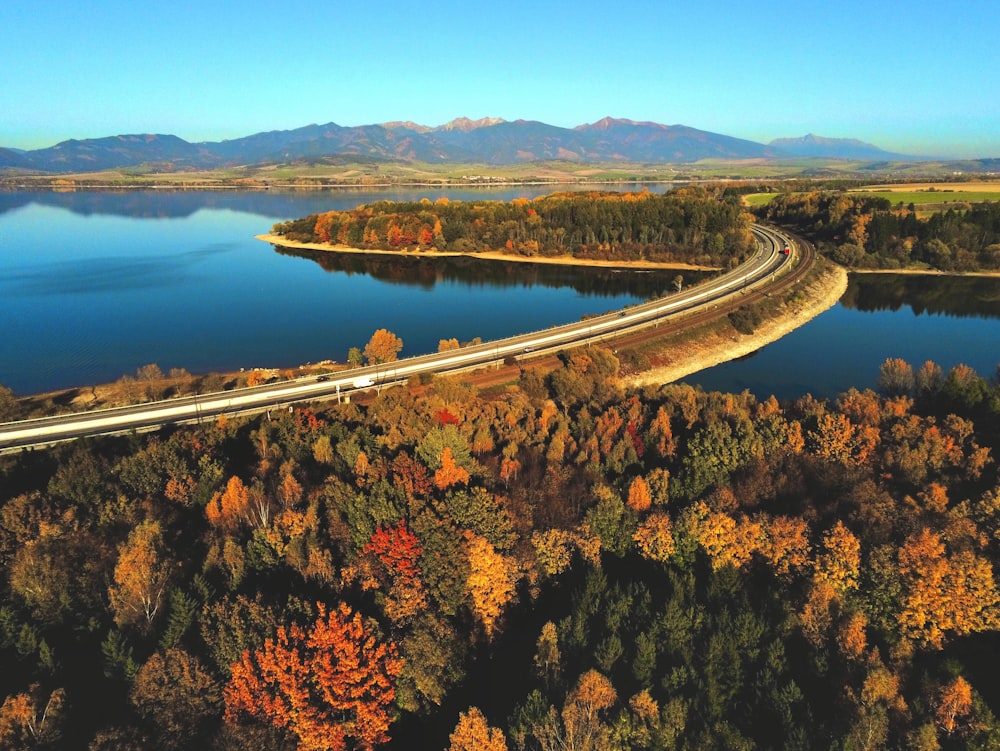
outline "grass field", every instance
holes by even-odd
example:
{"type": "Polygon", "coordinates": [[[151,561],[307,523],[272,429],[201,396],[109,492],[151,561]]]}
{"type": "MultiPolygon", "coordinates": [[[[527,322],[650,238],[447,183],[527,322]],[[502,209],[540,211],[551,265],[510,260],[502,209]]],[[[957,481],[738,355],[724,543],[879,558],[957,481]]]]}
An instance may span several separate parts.
{"type": "Polygon", "coordinates": [[[864,194],[887,199],[894,205],[901,203],[905,205],[912,203],[916,206],[927,204],[939,205],[953,203],[975,203],[1000,200],[1000,192],[955,190],[951,191],[931,192],[914,191],[910,192],[898,191],[856,191],[864,194]]]}
{"type": "Polygon", "coordinates": [[[776,193],[758,193],[744,196],[744,202],[748,205],[752,207],[762,206],[770,203],[773,198],[780,194],[776,193]]]}
{"type": "MultiPolygon", "coordinates": [[[[913,203],[916,207],[933,208],[949,208],[949,204],[969,204],[987,201],[1000,201],[1000,181],[961,183],[921,183],[886,185],[875,185],[852,189],[850,193],[858,193],[886,199],[893,205],[901,204],[906,205],[913,203]]],[[[778,193],[759,193],[745,196],[744,201],[748,206],[755,207],[768,204],[778,193]]]]}

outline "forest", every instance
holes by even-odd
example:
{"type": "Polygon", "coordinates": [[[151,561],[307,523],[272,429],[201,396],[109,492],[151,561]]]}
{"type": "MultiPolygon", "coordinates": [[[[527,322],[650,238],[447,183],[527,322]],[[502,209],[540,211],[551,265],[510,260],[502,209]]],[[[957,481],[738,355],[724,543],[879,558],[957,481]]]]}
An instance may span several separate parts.
{"type": "Polygon", "coordinates": [[[837,262],[850,267],[894,269],[916,266],[948,271],[1000,270],[1000,201],[992,201],[952,208],[923,217],[919,216],[915,206],[892,205],[887,199],[858,193],[813,190],[801,193],[782,193],[757,211],[760,217],[799,232],[815,240],[821,249],[837,262]]]}
{"type": "Polygon", "coordinates": [[[0,747],[93,749],[402,749],[555,751],[559,749],[984,749],[1000,747],[998,663],[1000,598],[994,567],[1000,555],[1000,381],[968,369],[888,360],[881,365],[878,390],[850,390],[831,401],[805,396],[788,403],[673,384],[625,391],[614,352],[596,347],[566,351],[552,372],[525,367],[515,383],[480,391],[452,377],[383,390],[351,403],[314,405],[139,435],[90,439],[0,458],[0,660],[0,747]]]}
{"type": "Polygon", "coordinates": [[[496,250],[525,257],[569,255],[580,258],[625,261],[685,262],[713,266],[735,265],[755,245],[749,229],[754,219],[744,208],[738,195],[724,195],[720,188],[681,188],[662,194],[648,192],[558,193],[530,200],[496,201],[451,201],[446,198],[409,203],[380,202],[347,211],[333,211],[276,224],[272,232],[293,242],[328,243],[356,248],[391,250],[411,249],[473,253],[496,250]]]}

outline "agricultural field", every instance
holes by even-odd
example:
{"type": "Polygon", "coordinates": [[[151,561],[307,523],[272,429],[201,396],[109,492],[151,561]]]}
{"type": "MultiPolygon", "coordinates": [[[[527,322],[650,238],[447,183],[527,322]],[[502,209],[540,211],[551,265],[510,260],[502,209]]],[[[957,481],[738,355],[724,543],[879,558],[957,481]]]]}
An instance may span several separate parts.
{"type": "MultiPolygon", "coordinates": [[[[969,204],[987,201],[1000,201],[1000,181],[981,181],[962,183],[914,183],[874,185],[857,188],[848,191],[884,198],[894,204],[913,205],[927,209],[948,209],[950,204],[969,204]]],[[[779,193],[767,192],[747,195],[743,201],[752,208],[767,205],[779,193]]]]}

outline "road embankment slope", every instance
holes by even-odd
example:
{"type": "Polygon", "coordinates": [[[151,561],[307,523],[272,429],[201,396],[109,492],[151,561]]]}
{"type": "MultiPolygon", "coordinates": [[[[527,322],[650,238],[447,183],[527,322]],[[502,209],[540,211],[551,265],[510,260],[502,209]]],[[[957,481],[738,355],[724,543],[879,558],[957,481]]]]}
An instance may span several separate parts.
{"type": "Polygon", "coordinates": [[[835,305],[847,289],[848,273],[844,268],[818,258],[818,271],[798,288],[798,293],[783,305],[779,315],[768,318],[750,335],[738,334],[731,328],[721,333],[713,333],[684,343],[683,348],[674,347],[658,356],[657,363],[652,369],[624,377],[625,385],[633,387],[670,383],[710,367],[748,355],[790,333],[835,305]]]}

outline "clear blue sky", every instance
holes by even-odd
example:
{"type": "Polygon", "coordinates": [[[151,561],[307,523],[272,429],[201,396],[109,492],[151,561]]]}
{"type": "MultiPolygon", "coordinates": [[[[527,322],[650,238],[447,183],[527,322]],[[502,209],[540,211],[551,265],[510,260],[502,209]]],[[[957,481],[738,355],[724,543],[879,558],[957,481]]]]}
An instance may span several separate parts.
{"type": "Polygon", "coordinates": [[[327,122],[351,126],[407,119],[434,127],[458,116],[537,120],[567,128],[610,116],[684,125],[762,142],[807,134],[860,139],[902,153],[965,157],[1000,156],[1000,6],[993,0],[961,0],[929,2],[738,0],[699,4],[669,0],[480,3],[468,0],[413,2],[171,0],[157,4],[126,0],[5,0],[0,6],[3,70],[0,76],[0,146],[37,149],[63,140],[131,133],[170,133],[196,143],[327,122]]]}

